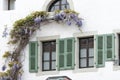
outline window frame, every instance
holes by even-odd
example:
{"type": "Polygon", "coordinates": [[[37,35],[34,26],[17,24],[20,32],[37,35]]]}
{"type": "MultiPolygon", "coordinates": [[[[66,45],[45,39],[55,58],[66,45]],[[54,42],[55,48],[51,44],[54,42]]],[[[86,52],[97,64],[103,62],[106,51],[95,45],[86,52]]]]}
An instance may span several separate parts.
{"type": "Polygon", "coordinates": [[[89,48],[89,43],[88,43],[90,38],[92,38],[93,40],[93,48],[94,50],[94,36],[89,36],[91,37],[87,36],[89,37],[85,37],[81,38],[83,37],[79,38],[79,68],[91,68],[95,66],[93,65],[94,66],[89,66],[89,59],[92,58],[94,59],[94,54],[93,52],[93,56],[90,57],[89,54],[89,50],[88,52],[89,48]],[[81,43],[80,45],[80,40],[83,40],[81,39],[86,39],[87,41],[87,43],[86,47],[87,51],[86,55],[88,56],[84,57],[81,58],[81,57],[80,53],[81,55],[80,51],[81,47],[80,48],[81,43]],[[81,67],[80,62],[81,62],[80,59],[86,59],[86,67],[81,67]]]}
{"type": "MultiPolygon", "coordinates": [[[[48,11],[48,9],[51,4],[54,0],[45,0],[45,2],[42,8],[43,11],[48,11]]],[[[69,4],[70,9],[73,10],[74,10],[74,7],[73,0],[67,0],[67,1],[69,4]]],[[[53,13],[54,12],[49,12],[52,13],[53,13]]],[[[52,15],[53,15],[54,14],[52,14],[52,15]]]]}
{"type": "Polygon", "coordinates": [[[11,0],[8,0],[8,10],[12,9],[11,8],[11,0]]]}
{"type": "Polygon", "coordinates": [[[89,32],[84,32],[80,33],[82,32],[74,33],[73,35],[75,38],[75,68],[73,72],[75,73],[88,72],[97,72],[98,70],[98,68],[96,68],[96,63],[95,65],[96,61],[96,54],[94,54],[94,67],[88,68],[79,68],[79,38],[92,37],[94,37],[94,53],[96,53],[96,46],[95,35],[99,34],[98,33],[97,31],[87,31],[89,32]]]}
{"type": "MultiPolygon", "coordinates": [[[[53,41],[55,44],[55,46],[56,47],[56,40],[52,40],[50,41],[43,41],[42,44],[42,71],[53,71],[57,69],[52,69],[52,62],[54,61],[56,64],[56,60],[52,60],[52,49],[51,45],[53,41]],[[50,54],[49,52],[49,59],[51,60],[44,60],[44,43],[49,43],[50,47],[50,52],[49,50],[50,54]],[[49,62],[49,69],[48,70],[44,70],[44,62],[49,62]]],[[[56,52],[56,48],[55,49],[55,53],[56,52]]]]}
{"type": "Polygon", "coordinates": [[[57,60],[57,55],[58,54],[56,54],[56,70],[48,71],[42,71],[42,51],[43,53],[42,49],[43,51],[42,46],[42,42],[48,41],[52,41],[55,40],[56,42],[56,52],[57,53],[58,53],[58,46],[57,48],[58,44],[58,41],[57,41],[60,37],[60,35],[55,35],[51,36],[39,37],[37,37],[38,45],[39,43],[38,50],[38,68],[39,66],[38,71],[37,75],[39,76],[42,75],[49,75],[54,74],[52,75],[57,74],[59,73],[57,67],[57,63],[58,65],[57,60]]]}
{"type": "Polygon", "coordinates": [[[118,60],[119,60],[118,64],[120,67],[120,34],[118,34],[118,44],[119,42],[118,47],[118,60]]]}
{"type": "Polygon", "coordinates": [[[67,0],[66,1],[65,3],[62,3],[63,0],[56,0],[54,1],[48,6],[48,10],[46,11],[51,12],[52,12],[56,10],[55,7],[58,6],[60,8],[57,10],[63,10],[62,7],[65,6],[67,8],[65,9],[70,9],[70,6],[67,0]],[[54,10],[51,9],[54,8],[54,10]],[[58,3],[57,5],[55,4],[58,3]]]}
{"type": "Polygon", "coordinates": [[[8,11],[16,9],[15,8],[15,1],[17,0],[4,0],[3,5],[3,10],[8,10],[8,11]]]}
{"type": "Polygon", "coordinates": [[[115,71],[120,70],[119,59],[119,36],[118,36],[120,33],[120,29],[114,29],[113,32],[115,35],[115,56],[114,54],[115,58],[113,64],[113,70],[115,71]]]}

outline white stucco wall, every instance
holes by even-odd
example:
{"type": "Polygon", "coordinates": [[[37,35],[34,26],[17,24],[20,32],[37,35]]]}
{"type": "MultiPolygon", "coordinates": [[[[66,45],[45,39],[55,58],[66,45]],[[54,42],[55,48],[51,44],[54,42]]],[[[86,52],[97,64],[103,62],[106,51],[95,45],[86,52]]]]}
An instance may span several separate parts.
{"type": "MultiPolygon", "coordinates": [[[[113,33],[115,29],[116,30],[120,30],[120,0],[72,0],[73,8],[76,11],[80,13],[80,15],[79,16],[84,19],[83,21],[83,25],[81,28],[83,32],[90,32],[95,31],[99,34],[113,33]]],[[[120,75],[119,77],[120,71],[120,70],[115,71],[113,70],[114,66],[113,67],[113,62],[106,62],[105,67],[101,68],[98,68],[97,71],[89,72],[90,71],[84,72],[77,71],[79,72],[77,72],[73,70],[60,71],[55,75],[39,75],[35,73],[29,73],[29,64],[28,59],[29,61],[28,50],[28,46],[27,44],[25,51],[24,49],[25,55],[25,60],[23,70],[24,68],[24,73],[22,79],[23,80],[45,80],[47,77],[52,76],[61,76],[63,75],[68,76],[74,80],[120,80],[120,75]]],[[[47,0],[16,0],[15,5],[15,10],[8,11],[4,11],[2,10],[3,4],[3,0],[0,0],[0,44],[1,42],[0,51],[0,69],[3,64],[4,64],[4,60],[2,57],[4,51],[9,50],[10,50],[9,44],[8,46],[7,43],[9,39],[9,37],[5,38],[2,38],[2,33],[4,29],[4,25],[7,25],[10,30],[15,20],[25,17],[25,16],[33,11],[40,10],[40,11],[44,9],[45,3],[47,0]]],[[[45,37],[49,36],[60,35],[60,38],[73,37],[73,34],[79,32],[78,27],[74,25],[70,26],[65,25],[67,24],[62,24],[52,23],[47,25],[41,26],[41,30],[40,31],[38,30],[31,39],[33,41],[38,39],[35,37],[45,37]]],[[[1,68],[0,70],[1,72],[1,68]]],[[[49,1],[51,0],[48,0],[49,1]]]]}

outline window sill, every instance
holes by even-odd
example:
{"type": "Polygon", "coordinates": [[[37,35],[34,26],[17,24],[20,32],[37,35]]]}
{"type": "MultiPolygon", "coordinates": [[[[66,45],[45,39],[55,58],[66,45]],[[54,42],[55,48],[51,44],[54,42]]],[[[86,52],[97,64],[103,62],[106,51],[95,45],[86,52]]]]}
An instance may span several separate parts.
{"type": "Polygon", "coordinates": [[[97,72],[98,70],[98,69],[94,67],[95,68],[87,68],[77,69],[73,70],[73,73],[77,73],[86,72],[97,72]]]}
{"type": "Polygon", "coordinates": [[[55,75],[59,74],[59,71],[40,71],[35,75],[39,76],[46,75],[55,75]]]}

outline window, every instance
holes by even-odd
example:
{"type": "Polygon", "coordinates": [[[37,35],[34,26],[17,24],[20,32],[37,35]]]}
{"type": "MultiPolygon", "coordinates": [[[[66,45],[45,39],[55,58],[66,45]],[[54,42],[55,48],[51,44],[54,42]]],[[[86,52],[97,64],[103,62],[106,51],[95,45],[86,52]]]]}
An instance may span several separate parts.
{"type": "Polygon", "coordinates": [[[79,41],[79,68],[84,68],[93,67],[94,65],[94,38],[92,37],[88,37],[86,38],[80,38],[79,41]]]}
{"type": "Polygon", "coordinates": [[[4,10],[14,10],[15,6],[15,0],[4,0],[4,10]]]}
{"type": "Polygon", "coordinates": [[[42,69],[43,71],[47,71],[56,70],[56,42],[54,41],[46,41],[48,42],[43,42],[42,45],[43,52],[42,55],[42,69]]]}
{"type": "Polygon", "coordinates": [[[49,6],[48,11],[51,12],[57,10],[59,10],[70,9],[69,5],[67,1],[68,0],[56,0],[49,6]]]}

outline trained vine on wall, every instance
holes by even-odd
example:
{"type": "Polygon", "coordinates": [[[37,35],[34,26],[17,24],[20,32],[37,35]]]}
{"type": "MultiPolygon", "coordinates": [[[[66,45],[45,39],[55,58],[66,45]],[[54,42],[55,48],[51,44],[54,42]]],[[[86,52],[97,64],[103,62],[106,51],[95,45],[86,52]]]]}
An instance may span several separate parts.
{"type": "Polygon", "coordinates": [[[14,51],[10,52],[12,51],[6,51],[3,56],[6,60],[5,59],[5,63],[2,68],[2,72],[0,72],[0,80],[21,80],[21,77],[23,73],[23,71],[22,66],[23,68],[21,57],[22,50],[24,49],[29,42],[30,38],[35,31],[39,29],[42,24],[52,21],[55,21],[59,23],[65,23],[69,25],[75,24],[79,27],[83,26],[82,25],[82,18],[80,18],[78,17],[78,13],[74,11],[70,10],[66,10],[62,11],[59,10],[54,12],[54,16],[51,18],[49,18],[49,12],[43,11],[37,11],[30,14],[24,18],[22,19],[20,19],[14,22],[13,27],[13,28],[10,32],[10,38],[11,38],[9,42],[8,43],[8,44],[12,44],[13,46],[17,45],[14,50],[14,51]]]}

